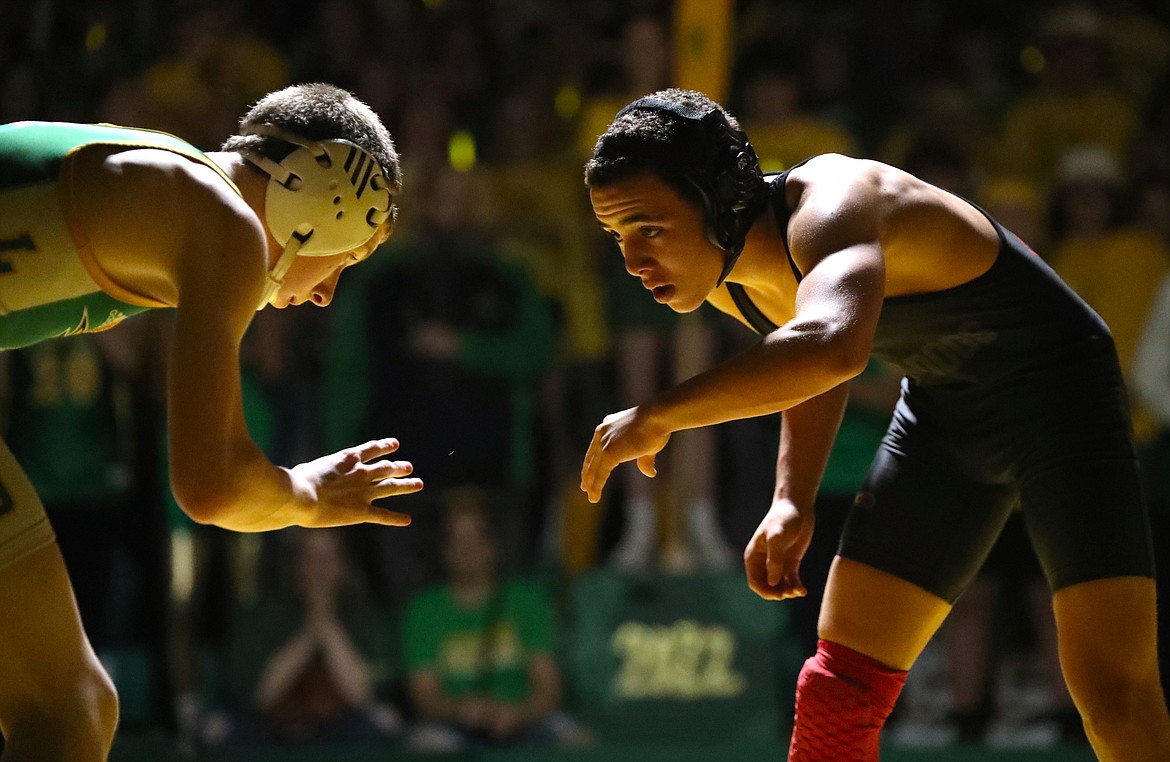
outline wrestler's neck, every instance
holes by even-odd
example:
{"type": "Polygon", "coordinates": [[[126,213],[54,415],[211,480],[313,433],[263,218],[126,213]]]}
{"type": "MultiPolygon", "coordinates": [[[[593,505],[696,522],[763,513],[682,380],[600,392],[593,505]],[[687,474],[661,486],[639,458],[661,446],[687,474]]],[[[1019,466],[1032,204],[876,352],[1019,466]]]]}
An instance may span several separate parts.
{"type": "MultiPolygon", "coordinates": [[[[778,283],[777,273],[791,277],[791,268],[789,264],[785,242],[779,229],[771,202],[766,206],[748,232],[743,250],[727,279],[754,290],[775,290],[778,283]]],[[[780,281],[786,281],[788,277],[782,277],[780,281]]]]}
{"type": "Polygon", "coordinates": [[[246,161],[240,153],[233,151],[222,151],[220,152],[210,152],[205,155],[220,168],[239,188],[245,199],[255,210],[261,208],[252,202],[254,198],[264,199],[268,176],[246,161]]]}

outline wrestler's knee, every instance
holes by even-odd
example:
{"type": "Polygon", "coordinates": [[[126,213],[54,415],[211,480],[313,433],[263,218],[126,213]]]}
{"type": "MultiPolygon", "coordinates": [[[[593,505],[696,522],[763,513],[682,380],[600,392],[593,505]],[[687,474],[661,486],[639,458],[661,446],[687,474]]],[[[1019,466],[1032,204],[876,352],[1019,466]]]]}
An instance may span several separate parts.
{"type": "Polygon", "coordinates": [[[95,736],[105,749],[110,748],[119,717],[119,700],[116,689],[111,679],[105,671],[99,667],[88,674],[84,678],[87,695],[87,704],[91,712],[91,722],[95,736]]]}
{"type": "Polygon", "coordinates": [[[849,680],[832,670],[821,657],[821,652],[805,660],[797,679],[796,710],[798,715],[832,716],[835,722],[846,721],[853,726],[871,726],[872,699],[865,687],[849,680]]]}
{"type": "Polygon", "coordinates": [[[883,721],[892,709],[903,686],[907,672],[890,668],[864,654],[831,641],[821,640],[815,655],[806,660],[797,680],[797,704],[803,700],[806,705],[832,704],[842,711],[864,715],[872,715],[883,721]]]}
{"type": "Polygon", "coordinates": [[[104,761],[109,753],[118,721],[119,709],[117,693],[110,678],[95,660],[91,667],[78,670],[70,677],[50,686],[37,686],[26,695],[6,697],[6,759],[57,760],[75,762],[104,761]]]}
{"type": "Polygon", "coordinates": [[[788,759],[797,762],[832,759],[877,760],[880,730],[892,710],[906,678],[906,671],[892,669],[863,654],[831,641],[821,640],[815,655],[806,661],[798,677],[795,721],[788,759]]]}
{"type": "Polygon", "coordinates": [[[1070,691],[1088,726],[1101,732],[1108,732],[1109,728],[1140,727],[1142,718],[1151,710],[1163,706],[1160,680],[1156,668],[1140,675],[1126,669],[1110,669],[1106,667],[1095,671],[1091,676],[1083,675],[1069,679],[1070,691]]]}

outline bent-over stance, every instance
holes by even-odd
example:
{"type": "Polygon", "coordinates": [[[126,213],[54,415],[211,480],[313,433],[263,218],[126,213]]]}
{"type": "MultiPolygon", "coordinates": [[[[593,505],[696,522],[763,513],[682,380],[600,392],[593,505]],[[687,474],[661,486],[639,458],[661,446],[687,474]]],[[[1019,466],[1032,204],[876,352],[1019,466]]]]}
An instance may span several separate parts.
{"type": "Polygon", "coordinates": [[[776,601],[805,594],[798,570],[814,529],[813,501],[853,378],[873,355],[903,372],[902,391],[891,424],[850,513],[822,602],[818,648],[799,674],[790,761],[877,760],[879,734],[910,668],[985,558],[1011,511],[1020,510],[1052,590],[1062,668],[1094,749],[1101,760],[1144,762],[1170,759],[1170,722],[1158,680],[1152,547],[1138,480],[1122,379],[1107,326],[1021,241],[974,205],[894,167],[833,154],[815,157],[776,176],[764,177],[746,136],[722,108],[699,93],[668,89],[623,108],[600,139],[585,172],[595,216],[620,246],[626,269],[661,302],[682,313],[708,302],[763,334],[757,346],[634,407],[608,416],[597,428],[583,464],[581,488],[597,502],[613,468],[628,460],[653,477],[655,457],[675,431],[784,410],[773,502],[744,553],[748,584],[759,596],[776,601]]]}
{"type": "MultiPolygon", "coordinates": [[[[167,393],[170,484],[179,504],[193,520],[239,531],[375,523],[401,527],[410,517],[374,506],[371,501],[422,489],[408,462],[382,459],[399,447],[395,439],[374,441],[288,469],[271,464],[249,437],[243,417],[239,361],[240,341],[258,307],[330,302],[342,269],[367,257],[391,232],[401,179],[396,147],[375,113],[347,92],[319,84],[289,88],[266,96],[241,121],[240,134],[229,139],[221,152],[205,154],[169,134],[103,125],[24,122],[0,126],[0,348],[22,347],[48,338],[111,328],[125,318],[151,308],[176,308],[167,393]]],[[[117,720],[117,698],[82,629],[66,571],[43,507],[11,452],[0,444],[0,731],[4,738],[3,760],[81,762],[106,759],[117,720]]]]}

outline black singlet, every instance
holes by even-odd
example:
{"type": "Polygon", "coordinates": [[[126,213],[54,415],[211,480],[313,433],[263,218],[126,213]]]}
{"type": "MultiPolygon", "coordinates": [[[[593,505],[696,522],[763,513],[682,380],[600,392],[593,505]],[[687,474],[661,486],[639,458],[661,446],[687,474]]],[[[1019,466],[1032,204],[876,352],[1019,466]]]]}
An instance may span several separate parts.
{"type": "MultiPolygon", "coordinates": [[[[1019,506],[1052,589],[1093,579],[1130,575],[1151,576],[1153,567],[1147,518],[1139,491],[1125,389],[1111,335],[1103,321],[1021,240],[988,215],[1001,241],[997,259],[984,274],[950,289],[884,299],[871,354],[905,376],[893,418],[847,524],[840,554],[893,573],[952,602],[978,569],[1011,511],[1019,506]]],[[[727,284],[744,318],[761,334],[776,329],[737,284],[727,284]]],[[[773,181],[773,206],[780,231],[787,231],[790,213],[783,194],[787,171],[773,181]]],[[[789,261],[799,281],[800,274],[789,252],[789,261]]]]}

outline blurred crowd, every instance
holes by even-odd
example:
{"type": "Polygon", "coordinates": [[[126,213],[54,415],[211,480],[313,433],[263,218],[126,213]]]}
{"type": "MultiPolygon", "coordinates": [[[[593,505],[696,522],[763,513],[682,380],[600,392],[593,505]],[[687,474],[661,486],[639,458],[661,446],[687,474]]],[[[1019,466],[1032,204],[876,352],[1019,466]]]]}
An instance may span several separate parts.
{"type": "MultiPolygon", "coordinates": [[[[580,459],[599,419],[711,364],[754,339],[713,311],[678,317],[643,293],[591,216],[581,170],[596,137],[624,102],[673,84],[673,4],[664,0],[103,0],[75,6],[52,0],[6,6],[0,34],[0,120],[100,121],[164,130],[214,151],[257,97],[293,82],[328,81],[351,90],[380,113],[403,155],[406,183],[398,232],[368,263],[348,271],[330,309],[259,313],[244,358],[249,427],[276,462],[288,465],[374,437],[396,436],[427,488],[393,505],[415,516],[412,528],[238,536],[187,522],[167,495],[160,404],[168,315],[144,315],[111,333],[42,345],[1,357],[5,437],[39,488],[59,536],[88,631],[100,654],[145,653],[149,700],[138,715],[123,695],[126,722],[167,727],[192,746],[386,737],[422,750],[505,743],[588,744],[592,734],[572,717],[557,659],[560,600],[575,575],[602,565],[623,573],[731,570],[770,499],[778,426],[775,417],[676,435],[653,482],[624,467],[600,507],[587,504],[577,487],[580,459]]],[[[1109,323],[1131,385],[1134,421],[1160,553],[1170,537],[1170,6],[1152,1],[848,0],[741,0],[735,6],[728,108],[745,126],[766,170],[781,170],[808,156],[832,151],[887,161],[980,204],[1026,240],[1109,323]]],[[[1025,648],[1044,696],[1036,706],[1067,735],[1077,732],[1056,664],[1047,592],[1019,528],[1002,543],[942,634],[948,728],[960,740],[986,739],[1004,713],[994,680],[1003,654],[1025,648]]],[[[897,379],[876,365],[859,378],[822,490],[818,534],[805,568],[812,599],[823,579],[839,527],[897,395],[897,379]]],[[[815,637],[815,600],[793,603],[800,638],[815,637]]]]}

